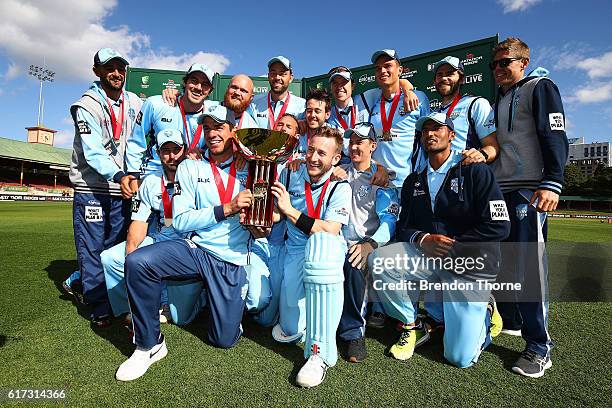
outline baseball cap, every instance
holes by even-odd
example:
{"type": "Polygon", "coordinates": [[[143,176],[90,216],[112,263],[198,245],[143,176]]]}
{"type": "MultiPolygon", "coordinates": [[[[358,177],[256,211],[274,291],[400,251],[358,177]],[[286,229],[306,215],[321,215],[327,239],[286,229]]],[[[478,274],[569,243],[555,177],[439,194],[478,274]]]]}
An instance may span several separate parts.
{"type": "Polygon", "coordinates": [[[157,148],[160,149],[166,142],[171,142],[181,147],[184,143],[183,136],[180,130],[168,128],[163,130],[159,131],[156,136],[157,144],[157,148]]]}
{"type": "Polygon", "coordinates": [[[448,56],[435,63],[433,71],[434,75],[435,75],[438,69],[443,65],[447,64],[451,66],[455,69],[464,72],[464,67],[462,63],[460,62],[459,58],[451,56],[448,56]]]}
{"type": "Polygon", "coordinates": [[[363,139],[370,139],[376,142],[376,135],[374,127],[371,123],[367,122],[359,122],[352,128],[346,130],[343,135],[344,138],[350,138],[352,134],[354,134],[363,139]]]}
{"type": "Polygon", "coordinates": [[[278,56],[271,58],[268,62],[268,67],[269,69],[271,65],[276,62],[280,62],[283,65],[288,69],[291,70],[291,63],[289,59],[283,56],[278,56]]]}
{"type": "Polygon", "coordinates": [[[424,117],[422,117],[417,121],[415,126],[417,131],[422,131],[423,126],[427,121],[432,120],[436,122],[441,125],[444,125],[448,127],[452,130],[454,130],[454,125],[451,119],[447,117],[445,113],[433,112],[428,115],[424,117]]]}
{"type": "Polygon", "coordinates": [[[95,54],[94,59],[94,65],[101,65],[105,64],[111,60],[115,58],[119,59],[127,65],[129,65],[128,61],[120,54],[115,50],[111,48],[102,48],[95,54]]]}
{"type": "Polygon", "coordinates": [[[400,60],[396,50],[390,49],[384,49],[374,52],[371,58],[371,62],[374,64],[379,57],[383,55],[385,55],[400,62],[400,60]]]}
{"type": "Polygon", "coordinates": [[[199,63],[196,63],[191,65],[186,74],[188,77],[191,73],[196,72],[200,72],[204,74],[212,85],[213,81],[214,73],[207,65],[199,63]]]}
{"type": "Polygon", "coordinates": [[[203,124],[205,117],[210,117],[218,123],[228,123],[233,126],[235,122],[235,115],[233,111],[221,105],[214,105],[209,107],[198,119],[198,123],[203,124]]]}
{"type": "Polygon", "coordinates": [[[337,77],[341,77],[348,81],[351,81],[351,72],[349,71],[344,71],[340,72],[334,72],[334,73],[330,75],[329,80],[330,84],[332,82],[333,78],[337,77]]]}

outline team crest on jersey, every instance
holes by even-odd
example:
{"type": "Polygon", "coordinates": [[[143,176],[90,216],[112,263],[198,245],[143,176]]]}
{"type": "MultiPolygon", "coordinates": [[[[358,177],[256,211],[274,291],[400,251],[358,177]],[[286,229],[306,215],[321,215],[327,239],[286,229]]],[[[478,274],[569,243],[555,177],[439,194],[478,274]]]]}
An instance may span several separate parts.
{"type": "Polygon", "coordinates": [[[247,178],[245,177],[241,177],[243,178],[239,178],[239,182],[242,186],[246,186],[247,180],[247,178]]]}
{"type": "Polygon", "coordinates": [[[132,201],[131,212],[133,213],[137,213],[139,210],[140,205],[142,200],[134,198],[132,201]]]}
{"type": "Polygon", "coordinates": [[[396,203],[393,203],[388,207],[387,211],[391,214],[395,215],[395,216],[399,215],[400,210],[400,206],[396,203]]]}
{"type": "Polygon", "coordinates": [[[335,210],[336,214],[341,215],[339,216],[345,217],[349,215],[348,210],[345,208],[343,207],[335,210]]]}
{"type": "Polygon", "coordinates": [[[365,185],[361,185],[357,193],[358,198],[362,199],[368,195],[371,189],[371,186],[365,185]]]}
{"type": "Polygon", "coordinates": [[[78,121],[77,124],[79,134],[91,134],[91,130],[88,124],[84,121],[78,121]]]}
{"type": "Polygon", "coordinates": [[[128,111],[128,115],[130,119],[131,120],[133,121],[135,117],[135,112],[133,108],[130,108],[128,111]]]}
{"type": "MultiPolygon", "coordinates": [[[[450,180],[450,188],[454,193],[458,193],[459,189],[459,183],[458,178],[454,178],[450,180]]],[[[461,179],[461,183],[462,185],[464,181],[464,177],[462,177],[461,179]]]]}
{"type": "Polygon", "coordinates": [[[143,115],[142,111],[140,111],[137,116],[136,119],[136,123],[137,125],[141,125],[143,115]]]}
{"type": "Polygon", "coordinates": [[[521,204],[516,206],[516,216],[520,222],[521,219],[522,220],[527,217],[528,209],[528,204],[521,204]]]}

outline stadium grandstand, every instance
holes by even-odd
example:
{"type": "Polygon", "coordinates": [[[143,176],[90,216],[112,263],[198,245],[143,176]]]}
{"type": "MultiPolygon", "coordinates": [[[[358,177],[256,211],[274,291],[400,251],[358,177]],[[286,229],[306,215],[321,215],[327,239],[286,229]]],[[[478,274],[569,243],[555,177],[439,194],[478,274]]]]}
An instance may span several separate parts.
{"type": "Polygon", "coordinates": [[[0,201],[72,201],[73,192],[68,176],[72,150],[68,149],[53,147],[52,142],[53,138],[46,137],[41,141],[38,136],[39,131],[44,130],[48,133],[55,132],[47,129],[35,128],[28,128],[28,142],[19,141],[0,137],[0,201]]]}

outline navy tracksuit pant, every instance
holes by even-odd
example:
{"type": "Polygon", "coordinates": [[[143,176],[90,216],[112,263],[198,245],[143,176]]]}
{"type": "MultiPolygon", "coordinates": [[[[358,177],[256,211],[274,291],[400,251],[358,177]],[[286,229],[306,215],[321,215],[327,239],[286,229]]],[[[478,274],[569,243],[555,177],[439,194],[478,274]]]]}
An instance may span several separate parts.
{"type": "Polygon", "coordinates": [[[126,256],[125,264],[125,278],[134,331],[134,342],[139,347],[147,349],[157,344],[160,338],[159,305],[162,279],[178,280],[201,279],[206,290],[206,303],[210,309],[210,315],[208,331],[208,339],[213,345],[223,348],[229,348],[235,345],[242,333],[241,323],[247,291],[247,277],[244,267],[229,263],[218,259],[189,240],[162,241],[139,249],[126,256]]]}
{"type": "Polygon", "coordinates": [[[497,281],[512,282],[521,282],[525,292],[530,294],[528,301],[521,299],[516,302],[498,302],[498,309],[504,321],[504,328],[511,329],[520,329],[523,337],[527,344],[526,348],[543,356],[547,356],[554,345],[548,333],[548,303],[546,298],[535,299],[533,293],[547,293],[547,258],[544,245],[547,239],[547,222],[545,213],[538,213],[534,206],[528,205],[533,192],[526,189],[522,189],[504,194],[511,222],[511,230],[510,235],[506,241],[513,244],[502,244],[502,269],[497,281]]]}
{"type": "Polygon", "coordinates": [[[367,279],[362,270],[353,267],[348,260],[348,254],[344,266],[344,304],[340,322],[337,330],[337,334],[342,340],[347,341],[357,339],[365,335],[365,317],[367,306],[367,279]]]}
{"type": "Polygon", "coordinates": [[[130,219],[130,201],[115,196],[83,193],[76,192],[74,196],[73,205],[73,226],[78,265],[81,273],[84,300],[91,309],[92,316],[96,317],[111,314],[111,310],[106,288],[103,269],[100,257],[101,252],[112,247],[125,240],[130,219]]]}

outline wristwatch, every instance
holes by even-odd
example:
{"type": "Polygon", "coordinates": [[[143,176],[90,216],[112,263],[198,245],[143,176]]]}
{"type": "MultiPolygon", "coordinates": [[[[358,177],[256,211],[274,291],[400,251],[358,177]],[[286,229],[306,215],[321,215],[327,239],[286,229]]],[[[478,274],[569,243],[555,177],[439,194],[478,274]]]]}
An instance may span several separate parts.
{"type": "Polygon", "coordinates": [[[361,242],[362,243],[368,242],[369,243],[372,245],[373,249],[377,249],[379,245],[378,246],[378,242],[377,242],[370,237],[366,237],[362,239],[361,242]]]}

